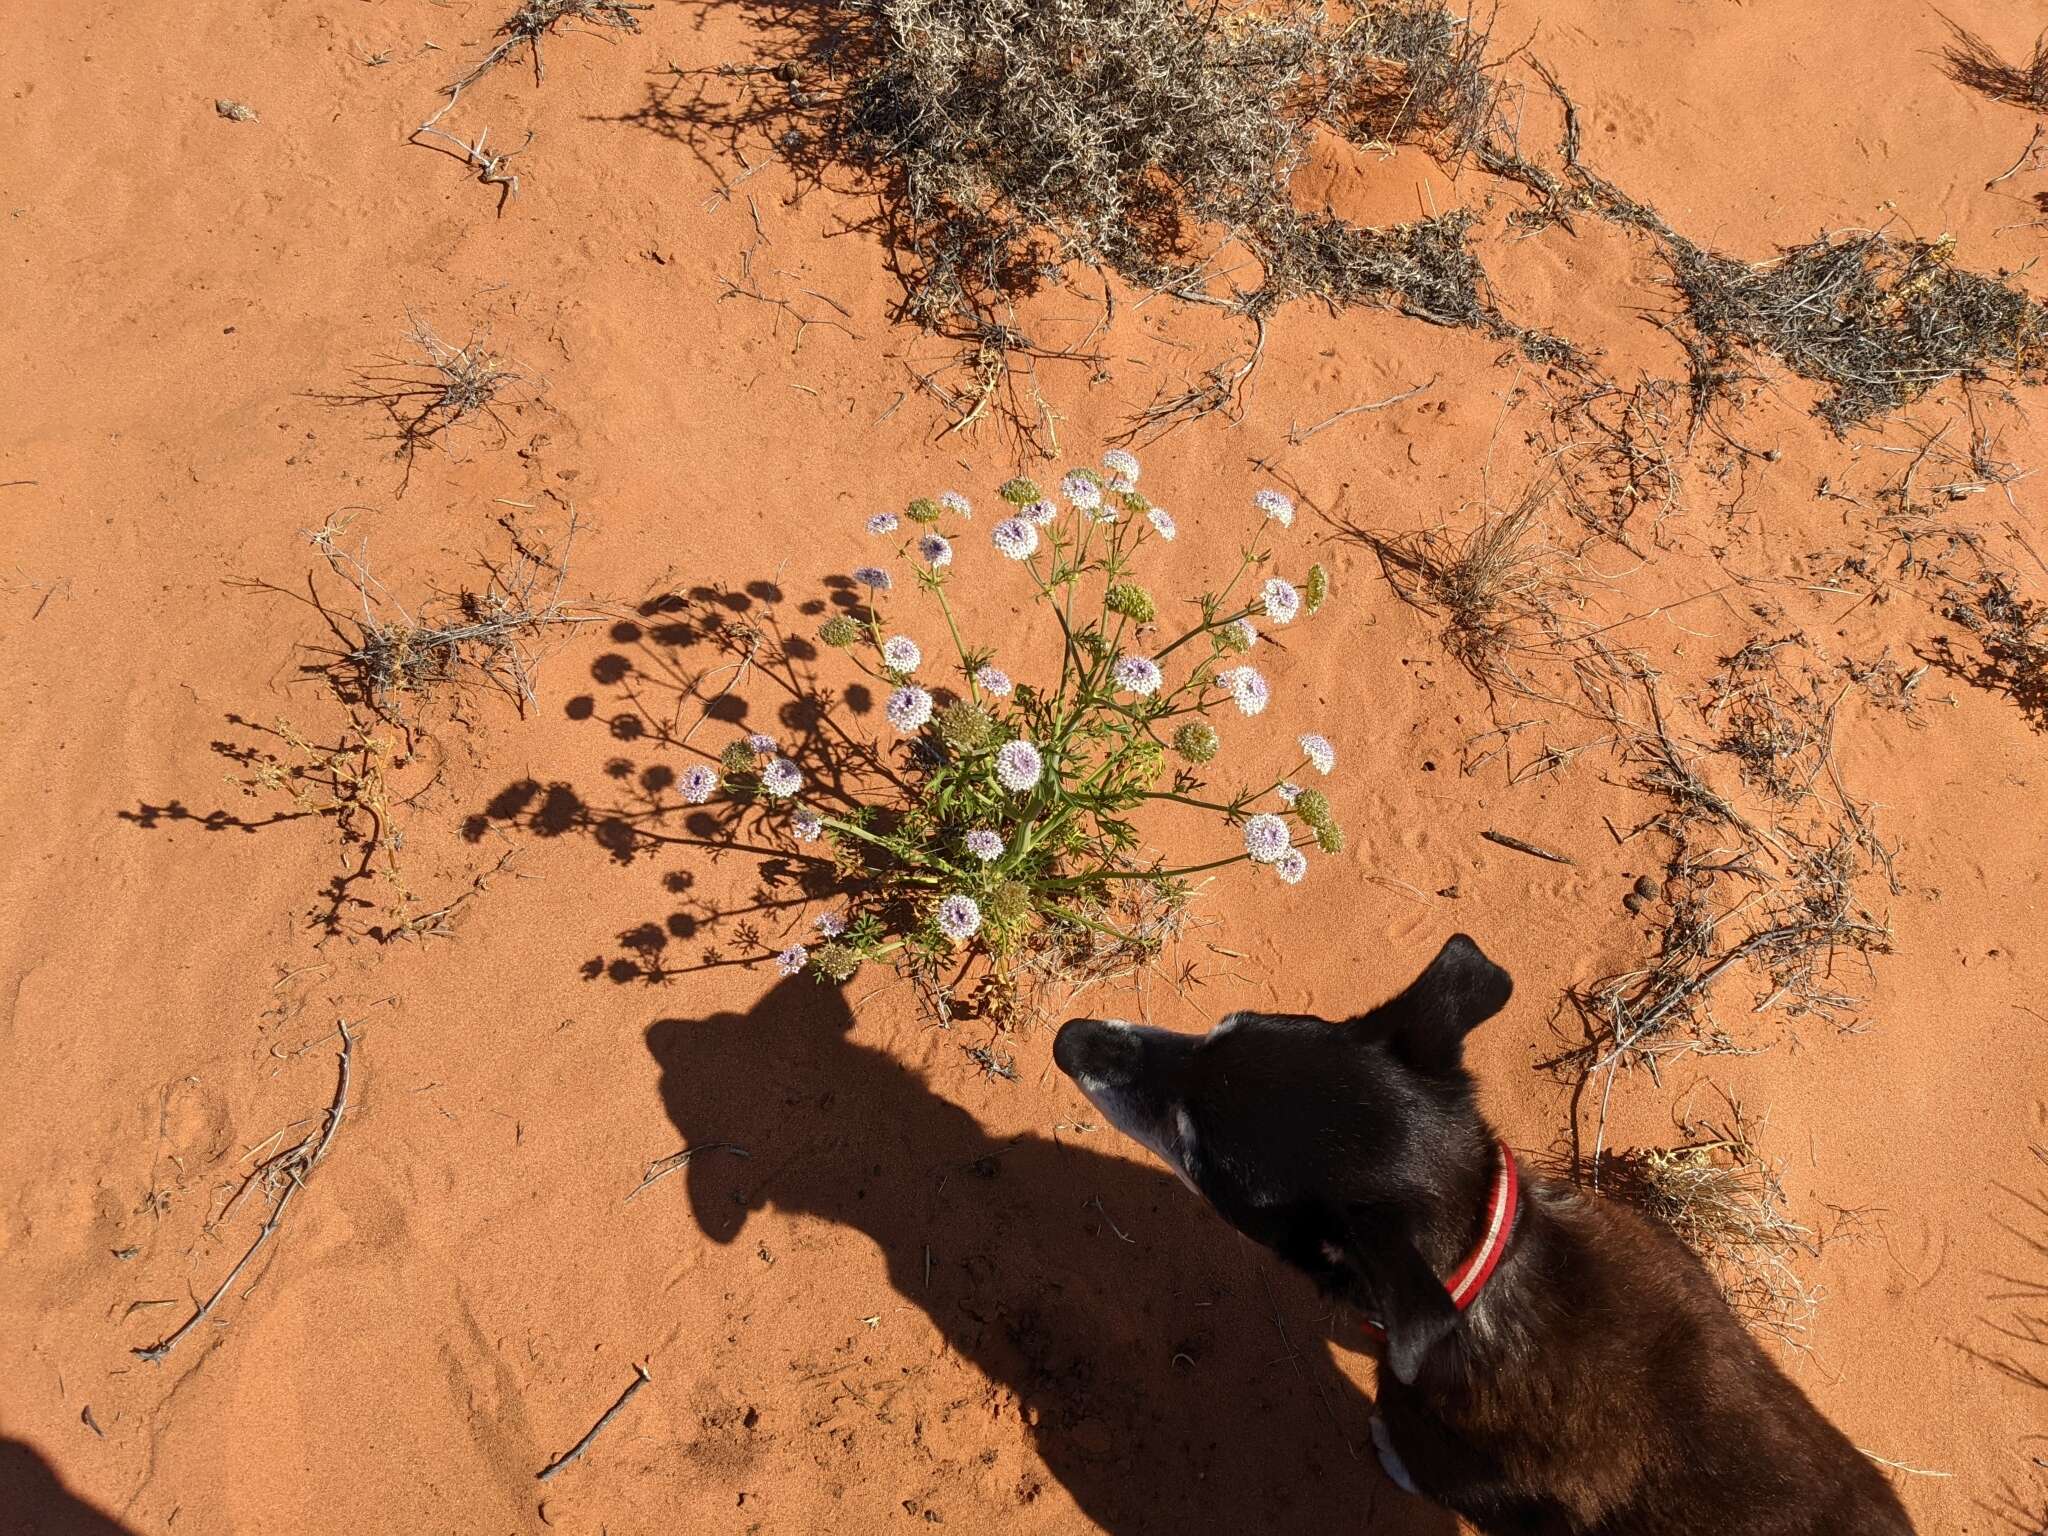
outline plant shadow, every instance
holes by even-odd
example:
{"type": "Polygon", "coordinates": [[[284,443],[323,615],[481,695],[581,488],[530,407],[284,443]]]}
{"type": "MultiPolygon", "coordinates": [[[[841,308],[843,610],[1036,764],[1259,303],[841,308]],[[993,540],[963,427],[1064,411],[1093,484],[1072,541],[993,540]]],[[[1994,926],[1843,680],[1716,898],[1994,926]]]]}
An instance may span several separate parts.
{"type": "Polygon", "coordinates": [[[68,1491],[52,1466],[28,1443],[0,1435],[0,1510],[6,1514],[0,1528],[43,1536],[131,1536],[128,1528],[68,1491]]]}
{"type": "Polygon", "coordinates": [[[1306,1283],[1239,1238],[1165,1173],[1075,1138],[992,1139],[971,1115],[884,1052],[855,1042],[850,1007],[837,991],[798,977],[778,984],[750,1012],[657,1020],[646,1032],[666,1111],[687,1145],[736,1144],[750,1156],[693,1159],[684,1170],[692,1213],[703,1232],[721,1246],[737,1241],[755,1210],[818,1218],[862,1232],[883,1252],[894,1290],[929,1318],[948,1346],[1004,1394],[997,1411],[1027,1424],[1039,1460],[1097,1528],[1112,1533],[1326,1532],[1336,1514],[1347,1528],[1389,1536],[1453,1536],[1451,1516],[1393,1489],[1372,1457],[1367,1427],[1372,1407],[1309,1338],[1290,1335],[1283,1318],[1317,1305],[1306,1283]]]}

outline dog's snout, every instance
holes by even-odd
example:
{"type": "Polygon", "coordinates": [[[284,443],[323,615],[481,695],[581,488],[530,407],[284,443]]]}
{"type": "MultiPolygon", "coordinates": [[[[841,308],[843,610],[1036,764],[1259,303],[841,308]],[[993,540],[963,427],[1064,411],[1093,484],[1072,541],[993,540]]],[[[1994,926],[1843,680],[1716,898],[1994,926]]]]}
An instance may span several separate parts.
{"type": "Polygon", "coordinates": [[[1123,1075],[1116,1064],[1119,1057],[1126,1054],[1128,1027],[1116,1021],[1076,1017],[1063,1025],[1055,1038],[1053,1053],[1055,1065],[1070,1078],[1090,1080],[1097,1083],[1113,1082],[1123,1075]]]}

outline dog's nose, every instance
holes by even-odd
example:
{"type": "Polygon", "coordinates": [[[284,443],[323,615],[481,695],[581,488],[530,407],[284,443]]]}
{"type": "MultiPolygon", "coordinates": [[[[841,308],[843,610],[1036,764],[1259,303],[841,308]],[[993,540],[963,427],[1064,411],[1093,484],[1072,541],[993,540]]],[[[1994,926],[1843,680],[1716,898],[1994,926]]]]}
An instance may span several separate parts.
{"type": "Polygon", "coordinates": [[[1056,1066],[1071,1078],[1102,1082],[1119,1080],[1126,1075],[1136,1042],[1131,1027],[1121,1021],[1077,1018],[1063,1024],[1055,1039],[1053,1053],[1056,1066]]]}
{"type": "Polygon", "coordinates": [[[1065,1023],[1057,1033],[1053,1048],[1053,1059],[1058,1069],[1071,1078],[1080,1073],[1086,1053],[1089,1035],[1100,1027],[1101,1021],[1084,1018],[1074,1018],[1065,1023]]]}

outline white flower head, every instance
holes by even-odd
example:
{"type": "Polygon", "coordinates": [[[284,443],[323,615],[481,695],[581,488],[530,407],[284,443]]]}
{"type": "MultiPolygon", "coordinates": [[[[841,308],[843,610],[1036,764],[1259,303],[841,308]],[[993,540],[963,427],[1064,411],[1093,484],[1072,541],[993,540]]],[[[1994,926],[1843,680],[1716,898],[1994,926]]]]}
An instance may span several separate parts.
{"type": "Polygon", "coordinates": [[[1177,525],[1171,515],[1165,509],[1154,506],[1149,509],[1146,514],[1147,520],[1161,539],[1171,543],[1177,536],[1177,525]]]}
{"type": "Polygon", "coordinates": [[[972,514],[971,504],[965,496],[956,491],[948,490],[936,498],[941,506],[964,518],[971,518],[972,514]]]}
{"type": "Polygon", "coordinates": [[[937,919],[939,926],[946,936],[956,941],[963,941],[971,937],[980,927],[982,918],[979,906],[972,897],[964,894],[955,894],[945,898],[938,906],[937,919]]]}
{"type": "Polygon", "coordinates": [[[1012,559],[1021,561],[1029,558],[1039,547],[1039,535],[1036,527],[1020,518],[1013,517],[998,523],[991,531],[992,542],[999,552],[1012,559]]]}
{"type": "Polygon", "coordinates": [[[1274,624],[1283,625],[1290,623],[1300,612],[1301,602],[1300,594],[1294,586],[1283,578],[1274,577],[1265,582],[1261,595],[1261,606],[1264,613],[1274,624]]]}
{"type": "Polygon", "coordinates": [[[883,535],[895,532],[900,525],[900,519],[896,513],[882,512],[873,515],[866,521],[866,528],[869,533],[875,535],[883,535]]]}
{"type": "Polygon", "coordinates": [[[982,862],[991,862],[1002,855],[1005,845],[999,834],[989,829],[976,829],[968,833],[964,840],[967,850],[982,862]]]}
{"type": "Polygon", "coordinates": [[[922,660],[920,648],[908,636],[896,635],[888,638],[881,646],[881,655],[885,665],[894,671],[903,674],[914,672],[922,660]]]}
{"type": "Polygon", "coordinates": [[[719,777],[716,771],[706,765],[698,764],[685,769],[680,776],[679,787],[684,801],[692,806],[706,803],[719,786],[719,777]]]}
{"type": "Polygon", "coordinates": [[[872,591],[886,592],[893,588],[893,579],[889,572],[879,567],[871,566],[862,566],[854,569],[851,574],[853,580],[867,587],[872,591]]]}
{"type": "Polygon", "coordinates": [[[847,922],[844,914],[837,910],[818,914],[814,919],[814,926],[819,935],[829,940],[842,936],[847,931],[847,922]]]}
{"type": "Polygon", "coordinates": [[[1042,527],[1054,521],[1059,515],[1057,505],[1048,499],[1041,498],[1026,505],[1019,510],[1018,516],[1034,526],[1042,527]]]}
{"type": "Polygon", "coordinates": [[[993,665],[984,665],[975,673],[975,682],[981,690],[995,697],[1008,697],[1013,690],[1013,682],[1007,674],[993,665]]]}
{"type": "Polygon", "coordinates": [[[1303,792],[1302,786],[1289,781],[1283,781],[1276,786],[1276,794],[1284,805],[1291,808],[1296,804],[1303,792]]]}
{"type": "Polygon", "coordinates": [[[996,754],[995,769],[998,779],[1013,792],[1024,793],[1036,786],[1043,772],[1043,760],[1037,748],[1029,740],[1017,739],[1004,744],[996,754]]]}
{"type": "Polygon", "coordinates": [[[778,953],[776,960],[778,971],[784,977],[794,976],[802,971],[808,959],[808,951],[803,944],[794,944],[778,953]]]}
{"type": "Polygon", "coordinates": [[[762,790],[773,797],[784,798],[794,795],[803,785],[803,776],[797,765],[786,758],[776,757],[761,771],[760,780],[762,790]]]}
{"type": "Polygon", "coordinates": [[[907,733],[917,731],[929,721],[933,707],[932,696],[922,688],[904,685],[892,692],[885,706],[885,714],[891,725],[900,732],[907,733]]]}
{"type": "Polygon", "coordinates": [[[1251,666],[1239,666],[1217,674],[1216,681],[1228,689],[1241,712],[1247,716],[1255,716],[1263,711],[1269,701],[1269,689],[1263,677],[1251,666]]]}
{"type": "Polygon", "coordinates": [[[1162,671],[1152,659],[1140,656],[1127,656],[1120,659],[1112,669],[1112,676],[1118,687],[1141,696],[1149,696],[1156,693],[1162,682],[1162,671]]]}
{"type": "Polygon", "coordinates": [[[746,739],[746,745],[757,755],[765,756],[775,754],[779,748],[775,738],[764,733],[757,732],[749,735],[746,739]]]}
{"type": "Polygon", "coordinates": [[[944,536],[928,531],[920,537],[917,547],[920,556],[933,568],[943,567],[951,563],[953,556],[952,546],[944,536]]]}
{"type": "Polygon", "coordinates": [[[1298,848],[1289,848],[1273,865],[1275,873],[1283,882],[1291,885],[1299,883],[1309,870],[1307,856],[1298,848]]]}
{"type": "Polygon", "coordinates": [[[1268,813],[1259,813],[1248,819],[1244,827],[1244,841],[1247,854],[1253,862],[1268,864],[1275,863],[1282,858],[1291,845],[1291,834],[1286,822],[1279,816],[1268,813]]]}
{"type": "Polygon", "coordinates": [[[823,821],[815,811],[800,808],[792,816],[791,828],[792,834],[799,843],[807,844],[817,841],[823,834],[823,821]]]}
{"type": "Polygon", "coordinates": [[[1333,771],[1335,764],[1335,751],[1331,743],[1320,734],[1309,733],[1299,736],[1299,745],[1304,755],[1320,774],[1327,775],[1333,771]]]}
{"type": "Polygon", "coordinates": [[[1261,489],[1253,498],[1254,504],[1268,518],[1279,523],[1283,528],[1292,526],[1295,516],[1295,504],[1286,494],[1276,489],[1261,489]]]}
{"type": "Polygon", "coordinates": [[[1102,495],[1100,486],[1092,476],[1078,470],[1069,473],[1061,481],[1060,490],[1072,505],[1084,512],[1093,512],[1101,505],[1102,495]]]}
{"type": "Polygon", "coordinates": [[[1111,448],[1103,454],[1103,465],[1112,475],[1129,482],[1133,488],[1140,478],[1141,468],[1139,460],[1128,451],[1118,448],[1111,448]]]}

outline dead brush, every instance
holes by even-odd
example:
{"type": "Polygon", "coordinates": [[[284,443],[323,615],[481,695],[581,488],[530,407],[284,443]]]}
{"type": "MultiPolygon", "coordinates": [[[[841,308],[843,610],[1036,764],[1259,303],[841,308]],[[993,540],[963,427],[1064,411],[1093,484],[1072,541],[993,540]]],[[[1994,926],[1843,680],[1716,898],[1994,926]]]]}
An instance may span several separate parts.
{"type": "Polygon", "coordinates": [[[2009,62],[1985,40],[1945,17],[1952,39],[1942,53],[1946,74],[1957,83],[1999,101],[2027,107],[2038,112],[2048,112],[2048,31],[2038,35],[2029,54],[2016,63],[2009,62]]]}
{"type": "Polygon", "coordinates": [[[1790,1218],[1779,1168],[1758,1149],[1755,1130],[1736,1101],[1727,1099],[1729,1117],[1723,1125],[1686,1124],[1681,1129],[1688,1140],[1677,1146],[1632,1149],[1608,1154],[1589,1179],[1604,1194],[1631,1205],[1673,1232],[1695,1252],[1713,1275],[1731,1309],[1748,1324],[1795,1344],[1801,1343],[1820,1299],[1799,1273],[1798,1262],[1816,1257],[1822,1246],[1812,1230],[1790,1218]]]}
{"type": "Polygon", "coordinates": [[[1570,596],[1563,556],[1545,541],[1540,518],[1554,491],[1548,484],[1532,485],[1512,509],[1483,508],[1479,522],[1461,534],[1442,527],[1389,536],[1351,527],[1346,533],[1373,549],[1391,586],[1407,603],[1442,619],[1444,645],[1474,678],[1489,688],[1533,695],[1538,691],[1516,666],[1520,655],[1547,653],[1550,647],[1537,644],[1539,634],[1555,629],[1557,604],[1570,596]]]}
{"type": "Polygon", "coordinates": [[[641,27],[636,13],[653,10],[652,3],[630,3],[626,0],[525,0],[496,30],[497,43],[464,75],[442,88],[446,102],[422,127],[430,126],[450,109],[465,90],[523,47],[530,52],[536,87],[544,83],[543,39],[557,34],[565,24],[578,22],[623,33],[637,33],[641,27]]]}
{"type": "Polygon", "coordinates": [[[2010,696],[2034,730],[2048,731],[2048,603],[2020,596],[2005,575],[1988,567],[1968,589],[1951,589],[1945,598],[1944,613],[1974,638],[1980,654],[1969,658],[1959,656],[1944,636],[1936,640],[1937,661],[1947,670],[1979,686],[2010,696]]]}
{"type": "Polygon", "coordinates": [[[357,372],[351,389],[317,396],[330,405],[378,407],[389,417],[395,442],[394,456],[403,466],[399,492],[407,489],[416,457],[456,429],[481,420],[495,428],[502,442],[510,433],[497,408],[512,388],[527,382],[516,366],[490,346],[487,334],[474,333],[460,346],[445,341],[426,324],[412,316],[407,337],[414,355],[385,358],[380,364],[357,372]]]}
{"type": "Polygon", "coordinates": [[[601,620],[606,614],[569,605],[562,596],[578,524],[572,513],[558,550],[537,549],[515,530],[513,559],[490,567],[482,590],[463,589],[418,612],[403,605],[370,569],[366,544],[346,551],[336,542],[349,526],[347,520],[333,521],[304,535],[358,595],[354,615],[327,615],[344,644],[325,668],[347,703],[366,706],[387,719],[402,721],[407,711],[443,684],[481,683],[501,691],[522,714],[534,700],[534,675],[549,639],[601,620]]]}
{"type": "MultiPolygon", "coordinates": [[[[692,110],[730,133],[766,133],[784,159],[850,167],[882,197],[878,222],[894,248],[905,317],[954,340],[977,345],[1017,302],[1079,264],[1111,268],[1138,286],[1253,319],[1296,297],[1394,307],[1434,323],[1483,329],[1549,361],[1576,357],[1566,345],[1503,319],[1466,238],[1471,216],[1460,209],[1382,230],[1298,209],[1291,188],[1319,132],[1367,145],[1415,144],[1446,160],[1464,155],[1495,108],[1484,31],[1432,0],[1381,0],[1334,13],[1319,2],[1272,7],[1159,5],[1155,0],[1070,0],[1039,6],[1008,0],[863,0],[815,11],[756,0],[782,39],[777,62],[725,66],[718,78],[745,82],[730,107],[692,110]],[[1248,251],[1264,275],[1249,287],[1229,267],[1248,251]]],[[[1190,391],[1188,414],[1226,408],[1236,384],[1222,391],[1190,391]]]]}
{"type": "Polygon", "coordinates": [[[1752,264],[1704,249],[1664,227],[1660,238],[1695,342],[1691,406],[1696,424],[1742,374],[1741,352],[1764,353],[1828,390],[1814,411],[1838,433],[1909,404],[1948,379],[1981,380],[2000,372],[2032,382],[2048,376],[2048,310],[2013,284],[1953,265],[1954,240],[1896,240],[1882,231],[1850,232],[1782,250],[1772,261],[1752,264]]]}

